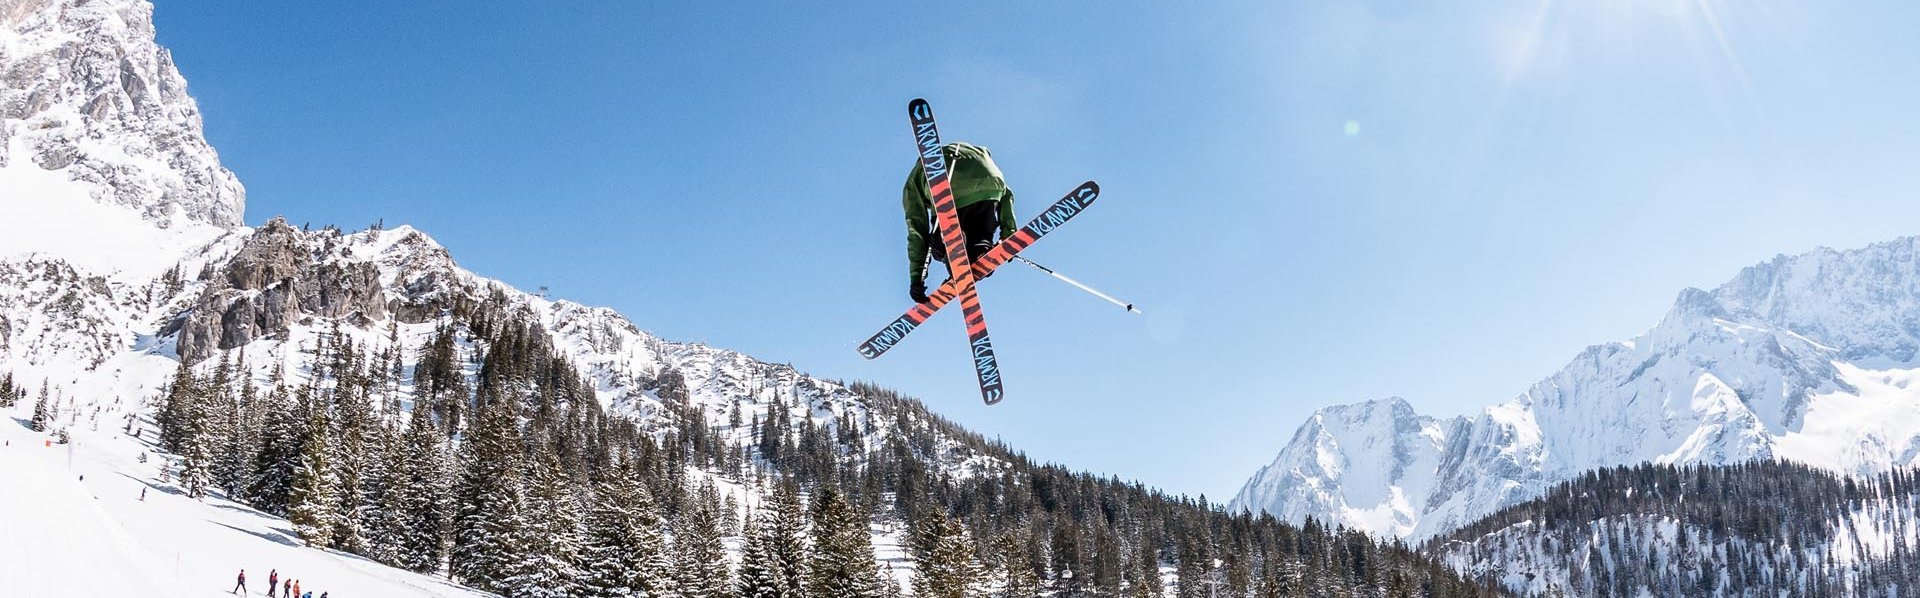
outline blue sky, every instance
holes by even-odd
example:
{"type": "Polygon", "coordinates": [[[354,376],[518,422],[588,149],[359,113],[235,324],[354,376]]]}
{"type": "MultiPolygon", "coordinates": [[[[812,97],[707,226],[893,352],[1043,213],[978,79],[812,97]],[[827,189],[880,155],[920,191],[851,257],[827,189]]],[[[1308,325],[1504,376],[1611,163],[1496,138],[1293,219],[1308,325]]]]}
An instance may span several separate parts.
{"type": "Polygon", "coordinates": [[[1628,338],[1654,323],[1683,286],[1714,286],[1748,264],[1821,245],[1843,247],[1920,233],[1920,95],[1914,3],[1689,0],[1480,2],[1180,3],[835,4],[831,12],[781,4],[611,2],[540,5],[497,3],[160,3],[155,21],[201,104],[210,139],[249,188],[248,223],[280,215],[316,225],[414,224],[436,236],[464,266],[528,289],[618,309],[658,335],[734,348],[829,377],[872,380],[923,398],[938,411],[1040,458],[1224,501],[1319,406],[1399,395],[1430,415],[1458,415],[1515,395],[1592,343],[1628,338]],[[859,359],[852,346],[907,307],[899,191],[913,156],[903,105],[917,95],[935,103],[946,138],[989,145],[1019,196],[1022,221],[1086,178],[1102,182],[1102,202],[1031,249],[1033,259],[1141,305],[1147,316],[1128,315],[1031,270],[1006,271],[980,289],[1011,398],[989,409],[978,400],[958,315],[943,313],[878,362],[859,359]]]}

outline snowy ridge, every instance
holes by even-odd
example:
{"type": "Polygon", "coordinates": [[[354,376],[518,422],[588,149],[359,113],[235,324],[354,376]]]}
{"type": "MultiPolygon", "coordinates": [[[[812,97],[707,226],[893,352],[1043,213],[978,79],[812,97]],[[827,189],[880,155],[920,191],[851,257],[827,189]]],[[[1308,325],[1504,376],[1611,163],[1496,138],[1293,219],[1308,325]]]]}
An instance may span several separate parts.
{"type": "Polygon", "coordinates": [[[1871,473],[1920,462],[1920,389],[1911,384],[1920,373],[1920,238],[1906,238],[1849,251],[1819,250],[1751,266],[1713,292],[1685,289],[1659,324],[1632,340],[1588,347],[1562,369],[1513,398],[1466,417],[1439,423],[1406,410],[1403,425],[1385,426],[1326,416],[1352,407],[1323,410],[1304,424],[1273,462],[1254,475],[1231,502],[1234,509],[1262,510],[1295,520],[1311,515],[1381,534],[1420,539],[1453,529],[1491,511],[1538,495],[1546,486],[1593,468],[1642,462],[1719,464],[1769,458],[1788,459],[1844,473],[1871,473]],[[1324,463],[1370,461],[1396,465],[1331,474],[1324,463]],[[1437,459],[1412,451],[1383,457],[1381,446],[1436,447],[1437,459]]]}

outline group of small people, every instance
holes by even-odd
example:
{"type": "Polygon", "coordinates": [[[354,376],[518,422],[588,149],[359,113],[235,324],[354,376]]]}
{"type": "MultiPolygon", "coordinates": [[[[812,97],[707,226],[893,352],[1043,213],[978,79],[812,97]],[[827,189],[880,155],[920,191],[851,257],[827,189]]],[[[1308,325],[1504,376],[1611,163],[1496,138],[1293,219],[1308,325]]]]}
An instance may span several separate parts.
{"type": "MultiPolygon", "coordinates": [[[[270,598],[314,598],[313,594],[309,591],[303,593],[299,581],[289,578],[283,582],[275,569],[270,571],[266,595],[270,598]],[[280,593],[276,594],[277,589],[280,593]]],[[[243,596],[247,591],[246,586],[246,573],[243,568],[238,575],[236,585],[232,593],[243,596]]],[[[322,592],[318,598],[328,598],[328,592],[322,592]]]]}

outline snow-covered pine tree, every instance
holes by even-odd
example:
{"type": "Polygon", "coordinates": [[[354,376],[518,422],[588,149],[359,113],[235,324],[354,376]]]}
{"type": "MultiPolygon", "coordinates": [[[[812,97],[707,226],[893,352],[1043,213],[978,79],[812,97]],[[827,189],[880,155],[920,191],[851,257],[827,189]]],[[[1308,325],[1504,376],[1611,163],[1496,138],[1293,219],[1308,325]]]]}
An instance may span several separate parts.
{"type": "Polygon", "coordinates": [[[788,595],[796,597],[805,595],[808,561],[806,542],[806,514],[801,504],[798,490],[791,482],[783,480],[776,483],[763,517],[762,531],[767,537],[767,546],[771,556],[778,562],[783,585],[788,595]]]}
{"type": "Polygon", "coordinates": [[[1037,572],[1032,569],[1024,543],[1010,532],[1000,535],[993,543],[993,554],[997,561],[996,568],[1001,576],[1002,588],[999,595],[1008,598],[1033,596],[1039,594],[1040,582],[1037,572]]]}
{"type": "Polygon", "coordinates": [[[558,457],[547,443],[538,443],[537,453],[529,464],[523,523],[517,534],[518,555],[504,584],[510,596],[536,598],[559,598],[574,595],[579,575],[579,506],[572,492],[573,484],[561,468],[558,457]]]}
{"type": "Polygon", "coordinates": [[[1214,566],[1210,552],[1203,543],[1191,538],[1182,543],[1176,570],[1178,578],[1177,598],[1209,598],[1212,591],[1212,575],[1214,566]]]}
{"type": "Polygon", "coordinates": [[[212,482],[211,466],[212,452],[209,446],[213,439],[202,437],[197,437],[189,440],[183,457],[179,480],[182,488],[190,498],[199,499],[205,497],[207,488],[212,482]]]}
{"type": "Polygon", "coordinates": [[[593,497],[593,506],[587,513],[583,550],[584,567],[580,589],[583,596],[647,598],[672,595],[674,562],[661,533],[662,523],[660,513],[642,479],[643,472],[637,460],[630,456],[622,459],[596,487],[593,497]]]}
{"type": "Polygon", "coordinates": [[[375,441],[371,459],[367,518],[361,526],[369,531],[369,556],[380,562],[399,567],[405,567],[406,540],[410,530],[405,517],[405,470],[412,457],[403,447],[400,428],[388,425],[384,417],[375,424],[372,436],[375,441]]]}
{"type": "Polygon", "coordinates": [[[878,574],[875,583],[877,593],[874,595],[878,598],[902,598],[902,591],[891,563],[888,563],[882,567],[876,569],[878,574]]]}
{"type": "Polygon", "coordinates": [[[34,432],[44,432],[48,430],[52,419],[52,415],[48,404],[49,398],[44,387],[35,404],[29,426],[34,432]]]}
{"type": "Polygon", "coordinates": [[[450,437],[460,430],[470,392],[457,342],[457,329],[452,326],[441,326],[422,350],[414,369],[414,387],[415,409],[425,408],[436,417],[439,429],[450,437]]]}
{"type": "Polygon", "coordinates": [[[1143,538],[1141,545],[1136,548],[1129,571],[1128,585],[1126,594],[1127,598],[1161,598],[1165,588],[1161,577],[1158,550],[1154,540],[1150,538],[1143,538]]]}
{"type": "MultiPolygon", "coordinates": [[[[376,492],[367,486],[371,479],[369,468],[378,461],[377,456],[370,453],[373,416],[367,396],[358,353],[350,340],[337,340],[333,353],[334,364],[329,370],[336,376],[332,394],[334,438],[330,445],[334,450],[330,458],[337,484],[338,516],[335,520],[334,545],[339,549],[358,554],[368,554],[366,522],[372,519],[368,497],[376,492]]],[[[341,338],[337,329],[333,333],[336,339],[341,338]]]]}
{"type": "Polygon", "coordinates": [[[918,567],[914,580],[915,596],[929,598],[964,598],[977,594],[980,575],[972,542],[966,528],[953,519],[935,514],[922,524],[918,533],[926,535],[915,542],[922,552],[916,555],[918,567]]]}
{"type": "Polygon", "coordinates": [[[288,498],[288,517],[297,535],[311,546],[331,548],[338,517],[335,484],[329,458],[327,419],[324,413],[316,413],[302,444],[298,464],[294,471],[288,498]]]}
{"type": "Polygon", "coordinates": [[[807,588],[809,596],[830,596],[854,598],[876,598],[880,592],[877,582],[878,574],[871,545],[868,519],[857,511],[831,485],[822,485],[815,491],[812,508],[813,530],[813,553],[807,569],[807,588]]]}
{"type": "Polygon", "coordinates": [[[450,555],[450,567],[455,577],[468,585],[487,591],[505,592],[504,579],[518,558],[518,547],[513,544],[521,524],[522,489],[520,460],[524,447],[521,441],[517,414],[512,401],[490,402],[480,410],[479,419],[462,445],[460,483],[456,498],[454,545],[450,555]]]}
{"type": "Polygon", "coordinates": [[[710,480],[702,484],[700,489],[687,498],[687,507],[682,513],[674,543],[675,553],[678,559],[678,594],[685,598],[723,598],[732,596],[735,587],[725,554],[719,512],[722,507],[718,494],[710,480]]]}
{"type": "Polygon", "coordinates": [[[397,560],[402,567],[421,573],[436,572],[446,557],[446,538],[450,518],[448,484],[446,438],[440,434],[428,409],[416,408],[410,415],[408,428],[400,443],[406,450],[395,450],[393,460],[397,471],[392,491],[398,511],[390,517],[393,524],[401,527],[397,560]]]}
{"type": "Polygon", "coordinates": [[[768,536],[765,532],[766,527],[757,520],[762,518],[749,516],[743,529],[744,541],[737,578],[737,595],[741,598],[796,598],[786,591],[784,576],[780,570],[780,564],[770,550],[768,536]]]}
{"type": "Polygon", "coordinates": [[[248,503],[268,513],[283,515],[287,514],[288,499],[301,448],[303,427],[287,389],[282,382],[280,370],[276,368],[272,388],[262,401],[264,416],[259,432],[251,469],[252,477],[245,492],[248,503]]]}
{"type": "MultiPolygon", "coordinates": [[[[198,389],[199,384],[189,364],[183,361],[178,364],[175,374],[162,399],[162,405],[156,417],[159,428],[161,449],[178,454],[184,451],[187,440],[197,432],[199,424],[198,389]]],[[[46,398],[46,387],[42,386],[42,400],[46,398]]]]}

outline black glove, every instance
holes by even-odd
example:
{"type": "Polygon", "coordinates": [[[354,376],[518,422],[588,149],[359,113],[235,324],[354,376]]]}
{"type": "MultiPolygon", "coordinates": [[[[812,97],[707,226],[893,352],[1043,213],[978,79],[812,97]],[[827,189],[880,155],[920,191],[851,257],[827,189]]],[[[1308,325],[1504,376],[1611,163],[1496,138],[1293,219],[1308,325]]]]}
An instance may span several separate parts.
{"type": "Polygon", "coordinates": [[[916,280],[911,283],[909,292],[911,299],[917,303],[924,303],[928,301],[926,285],[924,281],[916,280]]]}

